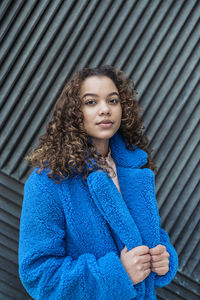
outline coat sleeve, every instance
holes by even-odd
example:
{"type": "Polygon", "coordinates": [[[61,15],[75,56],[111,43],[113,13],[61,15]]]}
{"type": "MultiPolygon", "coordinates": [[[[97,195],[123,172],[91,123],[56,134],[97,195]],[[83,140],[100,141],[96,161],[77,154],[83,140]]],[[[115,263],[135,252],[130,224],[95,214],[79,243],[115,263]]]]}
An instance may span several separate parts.
{"type": "Polygon", "coordinates": [[[19,270],[20,280],[29,294],[35,299],[110,299],[133,299],[136,295],[136,291],[118,256],[113,252],[109,252],[104,256],[97,259],[92,253],[85,253],[74,259],[67,255],[65,247],[66,229],[65,215],[62,207],[62,203],[58,196],[56,189],[57,184],[41,175],[33,173],[26,182],[24,189],[24,196],[20,224],[19,249],[19,270]]]}
{"type": "Polygon", "coordinates": [[[178,268],[178,256],[175,249],[170,242],[170,239],[168,234],[161,226],[161,219],[159,216],[160,228],[160,244],[164,245],[170,256],[169,257],[169,271],[164,275],[160,276],[156,274],[155,279],[155,287],[162,287],[168,285],[172,280],[175,276],[178,268]]]}

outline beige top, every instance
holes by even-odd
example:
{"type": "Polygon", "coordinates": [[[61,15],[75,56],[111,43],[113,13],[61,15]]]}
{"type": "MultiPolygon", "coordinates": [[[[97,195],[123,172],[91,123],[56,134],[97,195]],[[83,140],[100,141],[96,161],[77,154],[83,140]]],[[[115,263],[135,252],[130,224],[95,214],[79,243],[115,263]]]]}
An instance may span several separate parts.
{"type": "Polygon", "coordinates": [[[116,167],[115,161],[113,159],[111,155],[111,150],[109,147],[109,151],[106,157],[105,156],[106,161],[111,168],[112,166],[113,171],[114,170],[115,173],[114,176],[112,171],[110,172],[109,173],[114,183],[118,189],[120,193],[121,193],[121,192],[118,179],[116,167]]]}

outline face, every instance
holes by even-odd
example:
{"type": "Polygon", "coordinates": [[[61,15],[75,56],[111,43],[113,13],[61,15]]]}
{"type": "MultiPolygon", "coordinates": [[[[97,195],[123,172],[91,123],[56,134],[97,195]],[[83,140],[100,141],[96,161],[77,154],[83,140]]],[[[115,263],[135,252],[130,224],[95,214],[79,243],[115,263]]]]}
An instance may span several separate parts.
{"type": "Polygon", "coordinates": [[[87,78],[82,82],[80,94],[82,101],[82,110],[84,119],[83,121],[84,127],[87,133],[92,139],[95,144],[105,141],[107,141],[116,133],[120,126],[121,122],[122,110],[118,90],[113,81],[109,77],[105,76],[92,76],[87,78]]]}

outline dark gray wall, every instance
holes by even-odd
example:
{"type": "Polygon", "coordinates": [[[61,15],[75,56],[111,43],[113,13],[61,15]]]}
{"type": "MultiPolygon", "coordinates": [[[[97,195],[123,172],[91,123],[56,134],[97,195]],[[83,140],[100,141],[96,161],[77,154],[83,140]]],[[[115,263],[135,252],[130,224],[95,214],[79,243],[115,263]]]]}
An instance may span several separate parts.
{"type": "Polygon", "coordinates": [[[199,155],[197,143],[199,135],[198,125],[200,89],[197,89],[199,67],[198,62],[200,50],[198,43],[200,29],[197,22],[200,15],[199,0],[189,0],[114,0],[91,0],[67,1],[3,0],[1,4],[2,25],[0,33],[2,42],[1,53],[2,66],[1,71],[2,88],[1,97],[1,148],[0,173],[1,195],[0,260],[0,299],[29,299],[18,278],[18,266],[17,259],[19,222],[23,195],[23,185],[31,171],[24,158],[29,148],[37,144],[39,136],[43,133],[54,104],[65,83],[76,70],[85,66],[98,66],[102,64],[110,64],[122,69],[134,80],[138,91],[138,100],[143,109],[143,116],[145,127],[159,170],[156,177],[157,197],[163,226],[169,233],[171,240],[179,255],[179,271],[171,284],[164,288],[156,290],[160,299],[197,299],[199,291],[198,280],[200,251],[199,246],[199,198],[200,192],[198,184],[199,172],[197,165],[199,155]]]}

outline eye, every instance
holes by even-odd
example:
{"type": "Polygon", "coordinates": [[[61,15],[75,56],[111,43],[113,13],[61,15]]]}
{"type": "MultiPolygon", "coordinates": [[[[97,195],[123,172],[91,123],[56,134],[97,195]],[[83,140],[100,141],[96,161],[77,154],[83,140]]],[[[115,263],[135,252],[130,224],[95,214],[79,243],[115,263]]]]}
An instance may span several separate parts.
{"type": "Polygon", "coordinates": [[[111,99],[108,101],[112,104],[116,104],[119,103],[119,99],[111,99]]]}
{"type": "Polygon", "coordinates": [[[87,105],[93,105],[97,102],[95,100],[91,99],[89,100],[88,100],[84,103],[87,105]]]}

